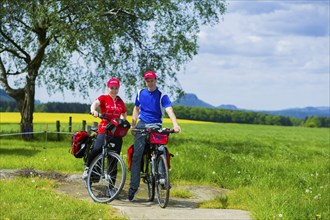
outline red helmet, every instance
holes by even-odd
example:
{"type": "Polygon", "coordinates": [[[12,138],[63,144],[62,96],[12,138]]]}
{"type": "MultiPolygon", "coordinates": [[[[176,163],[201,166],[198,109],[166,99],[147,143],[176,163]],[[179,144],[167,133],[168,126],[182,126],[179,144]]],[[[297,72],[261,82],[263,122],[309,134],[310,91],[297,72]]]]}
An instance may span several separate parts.
{"type": "Polygon", "coordinates": [[[156,79],[156,75],[154,71],[147,71],[144,75],[144,79],[151,78],[152,79],[156,79]]]}
{"type": "Polygon", "coordinates": [[[108,87],[114,87],[112,86],[120,87],[120,83],[118,79],[116,78],[113,78],[109,79],[109,80],[107,84],[108,87]]]}

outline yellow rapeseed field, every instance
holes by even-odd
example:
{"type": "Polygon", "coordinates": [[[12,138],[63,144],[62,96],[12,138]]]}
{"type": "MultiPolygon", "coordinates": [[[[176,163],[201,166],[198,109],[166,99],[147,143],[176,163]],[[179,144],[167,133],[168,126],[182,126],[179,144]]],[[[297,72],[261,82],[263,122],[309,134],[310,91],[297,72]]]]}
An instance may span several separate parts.
{"type": "MultiPolygon", "coordinates": [[[[72,117],[72,123],[81,123],[84,119],[88,125],[89,124],[93,122],[99,122],[100,120],[86,113],[87,114],[69,113],[34,113],[33,116],[33,122],[36,123],[55,123],[59,120],[61,122],[69,122],[69,117],[72,117]]],[[[0,112],[0,123],[20,123],[21,118],[20,113],[16,112],[0,112]]],[[[186,123],[198,124],[209,123],[207,122],[195,121],[191,120],[187,120],[179,119],[178,122],[179,124],[186,123]]],[[[171,123],[170,119],[166,118],[162,121],[165,123],[171,123]]],[[[131,116],[128,116],[127,120],[131,123],[131,116]]]]}

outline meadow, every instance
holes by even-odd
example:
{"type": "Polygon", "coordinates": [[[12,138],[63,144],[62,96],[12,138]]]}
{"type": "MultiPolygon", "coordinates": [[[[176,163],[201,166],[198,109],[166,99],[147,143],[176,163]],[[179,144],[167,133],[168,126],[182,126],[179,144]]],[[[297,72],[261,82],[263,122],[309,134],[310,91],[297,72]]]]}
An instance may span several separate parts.
{"type": "MultiPolygon", "coordinates": [[[[224,197],[204,202],[199,206],[209,208],[231,208],[247,210],[251,212],[254,219],[330,219],[330,188],[329,184],[330,170],[330,130],[323,128],[290,127],[274,126],[234,124],[212,123],[178,120],[183,130],[181,134],[174,134],[170,136],[168,147],[170,151],[174,156],[171,161],[171,180],[174,186],[182,184],[211,185],[229,189],[229,193],[224,197]]],[[[45,141],[44,134],[35,134],[37,141],[22,141],[20,137],[0,137],[1,144],[0,151],[0,169],[20,169],[24,168],[65,173],[81,173],[83,168],[82,160],[75,159],[69,152],[71,134],[63,134],[60,142],[51,140],[45,141]]],[[[67,131],[68,114],[53,114],[34,116],[34,131],[55,130],[55,121],[59,120],[65,124],[61,130],[67,131]]],[[[0,119],[1,133],[14,132],[19,130],[19,119],[10,119],[13,115],[9,116],[4,113],[0,113],[0,119]]],[[[74,123],[73,131],[81,129],[81,120],[86,120],[88,124],[98,120],[86,114],[71,114],[74,123]]],[[[127,149],[133,142],[131,134],[124,138],[122,153],[125,162],[127,149]]],[[[4,182],[13,180],[0,180],[1,192],[10,187],[4,182]]],[[[43,183],[50,186],[44,191],[52,194],[52,187],[56,187],[55,183],[43,183]]],[[[6,199],[1,196],[1,207],[7,207],[6,199]]],[[[170,126],[169,121],[165,119],[164,126],[170,126]]],[[[7,208],[6,213],[11,209],[7,208]]]]}

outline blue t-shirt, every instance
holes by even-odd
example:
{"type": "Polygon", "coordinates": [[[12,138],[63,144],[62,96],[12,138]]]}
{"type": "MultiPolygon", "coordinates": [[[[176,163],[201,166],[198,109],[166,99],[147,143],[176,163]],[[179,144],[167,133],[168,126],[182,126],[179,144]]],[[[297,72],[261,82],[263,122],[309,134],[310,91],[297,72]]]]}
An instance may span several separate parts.
{"type": "Polygon", "coordinates": [[[139,92],[136,96],[135,102],[135,106],[137,106],[140,108],[140,112],[139,119],[147,123],[162,123],[162,108],[172,107],[172,104],[168,96],[160,91],[157,87],[156,90],[152,92],[151,93],[148,89],[144,89],[139,92]]]}

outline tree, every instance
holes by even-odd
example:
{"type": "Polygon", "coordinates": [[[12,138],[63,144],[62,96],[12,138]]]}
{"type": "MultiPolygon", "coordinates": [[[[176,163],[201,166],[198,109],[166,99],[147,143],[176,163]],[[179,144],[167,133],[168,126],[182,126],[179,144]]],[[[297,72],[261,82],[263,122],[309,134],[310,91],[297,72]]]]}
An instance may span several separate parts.
{"type": "Polygon", "coordinates": [[[116,0],[91,0],[87,1],[75,0],[36,0],[32,1],[24,0],[3,0],[0,9],[0,84],[7,93],[16,100],[21,116],[22,130],[32,127],[34,107],[35,87],[45,85],[48,92],[69,90],[76,94],[88,95],[88,88],[104,87],[105,81],[110,75],[119,78],[125,86],[126,94],[132,95],[136,86],[142,84],[142,73],[149,68],[157,71],[159,85],[164,88],[169,88],[175,94],[182,92],[180,85],[177,80],[176,72],[196,54],[198,49],[197,38],[201,25],[218,23],[221,16],[225,13],[226,7],[224,0],[202,0],[198,1],[184,0],[116,0]]]}

